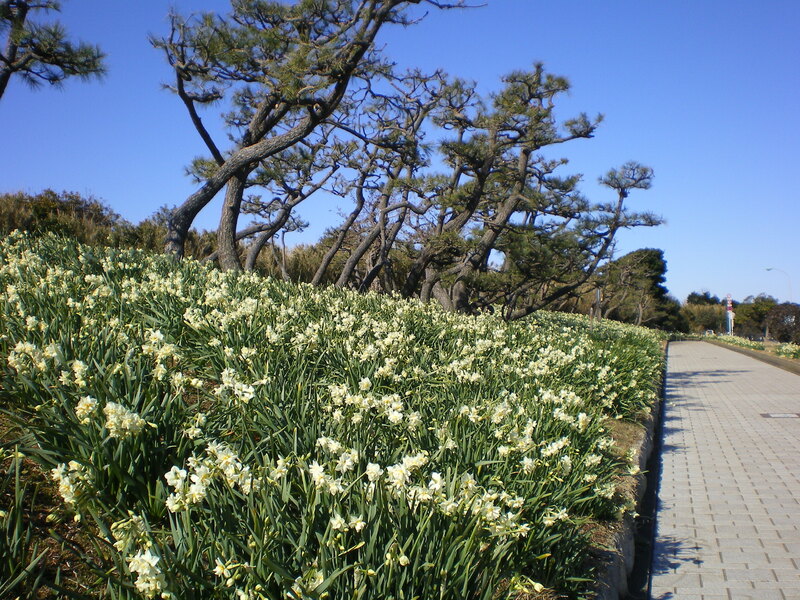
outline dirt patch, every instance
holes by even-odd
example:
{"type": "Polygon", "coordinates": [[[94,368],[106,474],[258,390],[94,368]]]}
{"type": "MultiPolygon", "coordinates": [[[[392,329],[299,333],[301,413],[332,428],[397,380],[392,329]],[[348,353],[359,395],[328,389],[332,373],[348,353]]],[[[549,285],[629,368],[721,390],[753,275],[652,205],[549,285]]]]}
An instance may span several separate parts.
{"type": "Polygon", "coordinates": [[[0,477],[10,477],[4,489],[0,487],[0,509],[9,513],[20,510],[23,531],[30,531],[31,541],[25,554],[16,558],[22,564],[27,564],[36,556],[43,555],[30,574],[15,587],[7,592],[15,596],[47,600],[89,593],[96,579],[89,564],[102,562],[86,524],[76,520],[74,513],[67,508],[59,494],[57,486],[43,467],[27,456],[19,461],[20,489],[15,489],[14,480],[16,472],[13,455],[17,447],[25,454],[20,445],[22,431],[5,415],[0,415],[0,445],[6,458],[0,465],[0,477]]]}

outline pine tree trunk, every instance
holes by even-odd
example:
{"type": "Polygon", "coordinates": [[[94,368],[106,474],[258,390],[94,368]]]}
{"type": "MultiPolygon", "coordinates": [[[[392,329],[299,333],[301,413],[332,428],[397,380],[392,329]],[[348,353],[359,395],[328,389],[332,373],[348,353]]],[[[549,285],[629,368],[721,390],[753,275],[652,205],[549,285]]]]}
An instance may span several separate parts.
{"type": "Polygon", "coordinates": [[[359,215],[363,207],[364,202],[363,195],[359,194],[356,206],[347,219],[330,249],[326,252],[320,264],[317,269],[311,282],[314,285],[320,285],[323,278],[335,255],[336,255],[343,245],[348,231],[359,215]]]}
{"type": "Polygon", "coordinates": [[[357,264],[366,253],[372,244],[376,241],[380,234],[381,228],[381,224],[377,223],[348,258],[336,283],[336,287],[345,287],[355,271],[357,264]]]}
{"type": "Polygon", "coordinates": [[[219,265],[222,270],[242,271],[242,266],[239,256],[236,238],[236,231],[248,173],[244,172],[237,174],[228,182],[217,235],[218,248],[217,253],[217,258],[219,265]]]}
{"type": "Polygon", "coordinates": [[[274,222],[271,223],[270,227],[261,234],[250,246],[247,253],[245,267],[245,271],[253,271],[255,267],[256,261],[260,253],[264,247],[287,222],[291,213],[291,209],[284,208],[279,213],[274,222]]]}

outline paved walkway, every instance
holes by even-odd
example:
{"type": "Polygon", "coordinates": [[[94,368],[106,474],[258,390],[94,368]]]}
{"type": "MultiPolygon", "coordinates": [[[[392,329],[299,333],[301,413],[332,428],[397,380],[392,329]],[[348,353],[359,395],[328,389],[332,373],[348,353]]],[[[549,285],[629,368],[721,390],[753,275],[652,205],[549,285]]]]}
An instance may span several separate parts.
{"type": "Polygon", "coordinates": [[[663,448],[652,586],[652,600],[728,600],[759,599],[800,600],[800,377],[730,350],[701,342],[678,342],[669,346],[663,448]]]}

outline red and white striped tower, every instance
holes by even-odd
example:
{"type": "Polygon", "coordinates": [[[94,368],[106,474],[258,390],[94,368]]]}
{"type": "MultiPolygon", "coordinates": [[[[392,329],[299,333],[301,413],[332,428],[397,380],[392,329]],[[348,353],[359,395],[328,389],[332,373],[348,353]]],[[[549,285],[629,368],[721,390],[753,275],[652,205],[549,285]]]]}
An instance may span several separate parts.
{"type": "Polygon", "coordinates": [[[726,314],[727,332],[730,336],[733,334],[735,314],[733,311],[732,297],[728,293],[727,298],[726,314]]]}

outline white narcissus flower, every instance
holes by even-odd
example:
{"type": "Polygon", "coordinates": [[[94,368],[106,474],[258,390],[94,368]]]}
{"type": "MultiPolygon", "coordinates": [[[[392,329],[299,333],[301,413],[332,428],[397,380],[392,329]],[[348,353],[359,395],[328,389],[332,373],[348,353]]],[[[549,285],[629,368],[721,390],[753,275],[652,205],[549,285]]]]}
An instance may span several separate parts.
{"type": "Polygon", "coordinates": [[[106,417],[105,427],[110,437],[114,438],[123,439],[138,434],[143,428],[148,423],[136,413],[127,409],[118,403],[108,402],[103,410],[106,417]]]}
{"type": "Polygon", "coordinates": [[[407,422],[407,427],[411,430],[418,428],[422,422],[422,418],[419,412],[412,412],[406,416],[407,422]]]}
{"type": "Polygon", "coordinates": [[[281,457],[279,457],[276,462],[276,466],[270,473],[270,478],[277,481],[278,480],[288,473],[287,463],[285,459],[281,457]]]}
{"type": "Polygon", "coordinates": [[[585,457],[584,462],[587,466],[594,466],[598,464],[602,461],[602,456],[595,454],[590,454],[585,457]]]}
{"type": "Polygon", "coordinates": [[[316,487],[320,487],[325,484],[326,480],[326,476],[324,467],[315,460],[308,468],[308,470],[316,487]]]}
{"type": "Polygon", "coordinates": [[[431,478],[428,487],[430,490],[436,492],[441,490],[444,486],[444,482],[443,478],[441,474],[437,472],[431,473],[431,478]]]}
{"type": "Polygon", "coordinates": [[[160,560],[158,556],[152,554],[149,548],[143,552],[139,552],[134,556],[128,558],[128,566],[132,574],[138,575],[135,584],[136,588],[140,592],[147,598],[152,598],[163,591],[166,585],[165,577],[157,565],[160,560]]]}
{"type": "Polygon", "coordinates": [[[587,429],[590,422],[591,422],[591,418],[585,413],[581,412],[578,416],[576,426],[579,432],[583,432],[587,429]]]}
{"type": "Polygon", "coordinates": [[[98,403],[96,399],[90,396],[85,396],[81,398],[76,406],[75,411],[76,416],[81,424],[88,424],[90,420],[89,416],[96,410],[98,403]]]}
{"type": "Polygon", "coordinates": [[[183,469],[180,469],[178,466],[173,466],[169,472],[164,475],[167,482],[170,486],[176,489],[181,488],[187,476],[187,472],[183,469]]]}
{"type": "Polygon", "coordinates": [[[384,472],[380,465],[375,463],[368,463],[366,469],[366,473],[367,477],[370,482],[375,482],[381,477],[384,472]]]}
{"type": "Polygon", "coordinates": [[[224,563],[217,557],[215,560],[215,565],[213,572],[216,576],[226,578],[226,579],[231,577],[231,570],[230,572],[231,565],[224,563]]]}
{"type": "Polygon", "coordinates": [[[565,447],[571,443],[568,437],[563,437],[558,440],[553,442],[541,450],[542,456],[547,457],[552,456],[556,454],[565,447]]]}
{"type": "Polygon", "coordinates": [[[521,465],[523,470],[525,474],[530,474],[534,471],[535,467],[535,462],[532,458],[528,457],[524,457],[521,461],[521,465]]]}
{"type": "Polygon", "coordinates": [[[72,505],[77,503],[82,493],[90,489],[92,478],[88,470],[82,465],[76,461],[70,461],[66,464],[60,464],[55,468],[50,471],[52,479],[58,484],[60,494],[67,504],[72,505]]]}
{"type": "Polygon", "coordinates": [[[616,491],[616,486],[612,483],[607,483],[595,487],[594,492],[599,496],[608,499],[612,499],[616,491]]]}
{"type": "Polygon", "coordinates": [[[347,525],[346,521],[342,518],[340,514],[336,513],[331,517],[330,521],[330,525],[331,529],[336,530],[347,530],[347,525]]]}
{"type": "Polygon", "coordinates": [[[352,517],[352,515],[348,523],[348,527],[356,531],[356,532],[360,532],[366,527],[366,523],[361,516],[352,517]]]}
{"type": "Polygon", "coordinates": [[[407,484],[410,478],[410,469],[402,464],[398,464],[387,467],[386,471],[391,485],[397,488],[402,488],[407,484]]]}
{"type": "Polygon", "coordinates": [[[400,423],[403,419],[403,413],[395,410],[390,410],[387,416],[387,418],[391,424],[396,424],[400,423]]]}
{"type": "Polygon", "coordinates": [[[355,460],[357,460],[357,455],[354,457],[352,453],[348,452],[343,452],[339,457],[335,468],[337,472],[346,473],[354,469],[355,465],[355,460]]]}
{"type": "Polygon", "coordinates": [[[186,493],[186,498],[190,503],[197,504],[201,502],[205,499],[207,491],[207,486],[202,483],[195,482],[190,485],[188,490],[186,493]]]}
{"type": "Polygon", "coordinates": [[[168,510],[173,513],[178,512],[185,507],[185,502],[181,494],[174,493],[169,495],[165,503],[168,510]]]}

